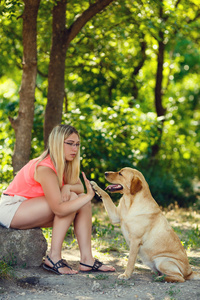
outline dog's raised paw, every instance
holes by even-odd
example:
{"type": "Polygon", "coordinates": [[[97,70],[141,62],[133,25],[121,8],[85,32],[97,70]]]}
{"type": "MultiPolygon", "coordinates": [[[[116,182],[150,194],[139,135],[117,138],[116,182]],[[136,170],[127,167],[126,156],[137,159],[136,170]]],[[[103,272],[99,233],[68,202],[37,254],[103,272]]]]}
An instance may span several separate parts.
{"type": "Polygon", "coordinates": [[[97,185],[96,182],[92,181],[90,181],[90,185],[91,184],[93,188],[97,185]]]}
{"type": "Polygon", "coordinates": [[[98,192],[97,189],[96,190],[97,185],[94,181],[90,181],[90,183],[95,193],[95,197],[98,201],[100,199],[101,201],[102,197],[98,192]]]}
{"type": "Polygon", "coordinates": [[[93,181],[90,181],[90,183],[95,193],[97,192],[96,186],[98,185],[93,181]]]}

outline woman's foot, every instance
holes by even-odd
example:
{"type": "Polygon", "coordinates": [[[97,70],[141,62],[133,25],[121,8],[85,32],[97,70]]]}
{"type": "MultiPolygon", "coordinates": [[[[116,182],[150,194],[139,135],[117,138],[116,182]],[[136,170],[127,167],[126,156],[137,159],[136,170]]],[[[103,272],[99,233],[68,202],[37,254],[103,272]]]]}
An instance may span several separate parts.
{"type": "Polygon", "coordinates": [[[82,272],[91,272],[89,271],[93,272],[97,271],[104,272],[115,272],[115,268],[114,267],[109,265],[105,265],[101,262],[96,259],[94,260],[92,260],[94,261],[89,263],[85,262],[80,262],[79,270],[82,272]]]}
{"type": "Polygon", "coordinates": [[[49,271],[51,271],[59,275],[73,275],[78,273],[78,271],[74,270],[69,266],[68,266],[67,262],[63,259],[53,258],[49,258],[51,257],[47,255],[45,259],[45,261],[43,265],[43,268],[49,271]]]}

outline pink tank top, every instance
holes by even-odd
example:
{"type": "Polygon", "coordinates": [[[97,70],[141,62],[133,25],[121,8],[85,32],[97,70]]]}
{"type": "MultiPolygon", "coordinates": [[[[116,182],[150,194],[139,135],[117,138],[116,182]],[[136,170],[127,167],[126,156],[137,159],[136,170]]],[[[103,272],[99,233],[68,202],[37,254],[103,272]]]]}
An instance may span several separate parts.
{"type": "MultiPolygon", "coordinates": [[[[27,198],[33,198],[37,197],[44,196],[44,193],[42,187],[34,178],[35,167],[38,161],[38,159],[34,159],[30,161],[17,173],[17,174],[6,190],[5,189],[4,194],[7,194],[11,196],[18,195],[27,198]]],[[[57,174],[56,170],[51,160],[49,154],[47,157],[38,164],[38,166],[46,166],[52,169],[57,174]]]]}

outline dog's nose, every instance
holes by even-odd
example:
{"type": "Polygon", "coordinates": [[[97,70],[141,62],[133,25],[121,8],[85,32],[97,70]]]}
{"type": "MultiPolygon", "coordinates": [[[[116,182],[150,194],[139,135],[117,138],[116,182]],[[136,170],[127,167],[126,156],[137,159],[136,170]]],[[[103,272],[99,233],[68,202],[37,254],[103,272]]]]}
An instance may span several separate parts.
{"type": "Polygon", "coordinates": [[[108,172],[105,172],[105,177],[109,176],[108,175],[108,172]]]}

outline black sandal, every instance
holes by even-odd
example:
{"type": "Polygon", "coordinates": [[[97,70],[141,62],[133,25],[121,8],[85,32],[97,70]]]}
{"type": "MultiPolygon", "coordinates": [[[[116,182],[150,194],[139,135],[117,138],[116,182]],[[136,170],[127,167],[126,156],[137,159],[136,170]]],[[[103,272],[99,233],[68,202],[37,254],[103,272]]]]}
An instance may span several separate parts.
{"type": "Polygon", "coordinates": [[[97,272],[105,272],[103,273],[110,272],[115,272],[113,271],[109,271],[111,270],[106,271],[100,270],[99,269],[103,264],[103,263],[96,259],[95,260],[93,266],[85,264],[80,262],[80,265],[85,266],[91,268],[91,270],[87,270],[87,271],[80,270],[80,272],[84,273],[97,272]]]}
{"type": "Polygon", "coordinates": [[[44,269],[48,271],[51,271],[57,274],[58,275],[74,275],[72,274],[65,274],[58,271],[59,268],[67,267],[72,270],[72,268],[68,265],[66,261],[62,259],[55,263],[51,260],[49,256],[47,254],[46,258],[50,261],[53,266],[54,267],[51,267],[44,263],[43,266],[44,269]]]}

